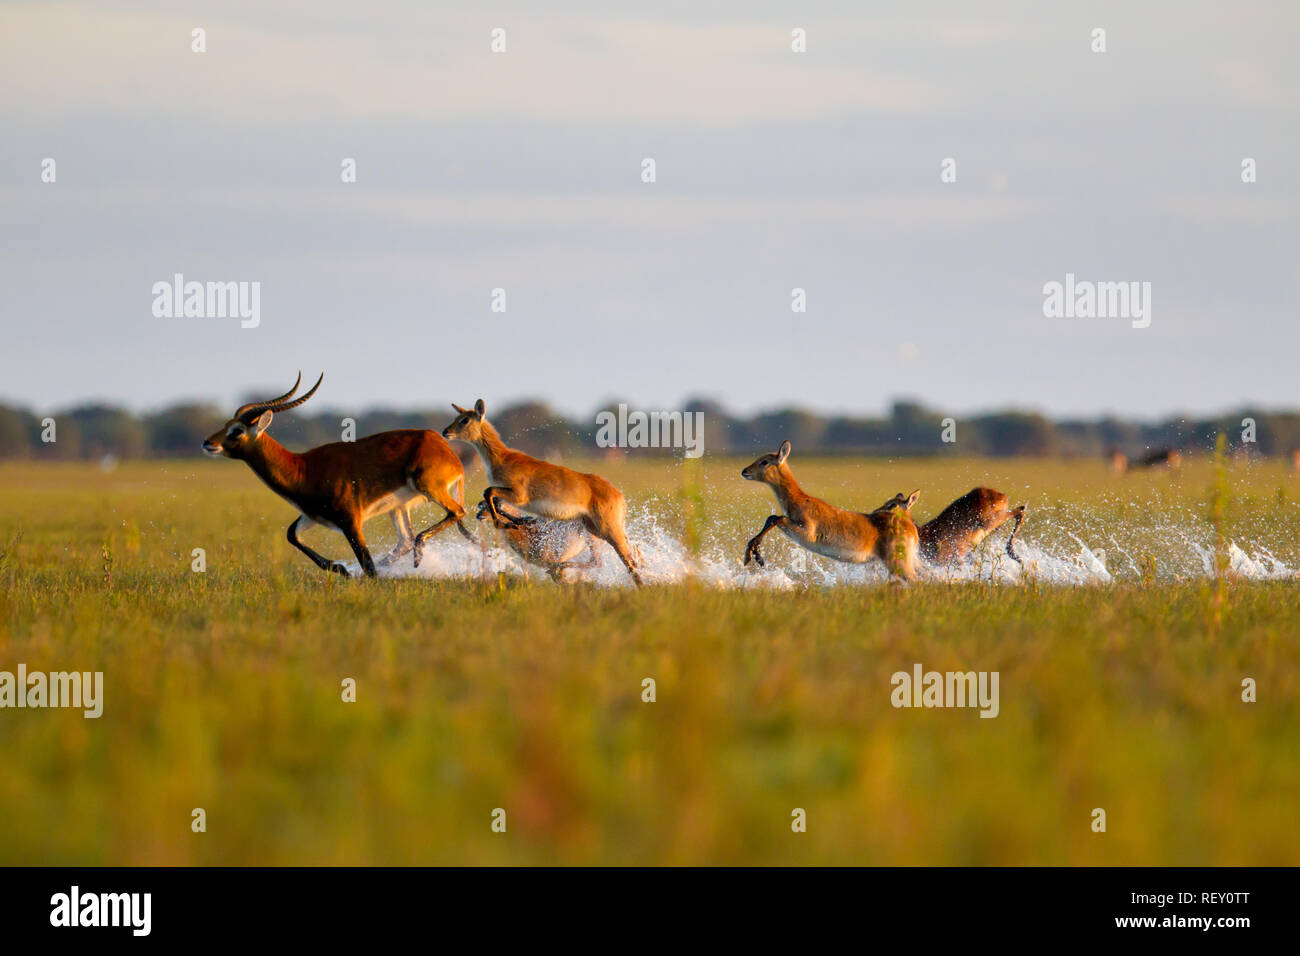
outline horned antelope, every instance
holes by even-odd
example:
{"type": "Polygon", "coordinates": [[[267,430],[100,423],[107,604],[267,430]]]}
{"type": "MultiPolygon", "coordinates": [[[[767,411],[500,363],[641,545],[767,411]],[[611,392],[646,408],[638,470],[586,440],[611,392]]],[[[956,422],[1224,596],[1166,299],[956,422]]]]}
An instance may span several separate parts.
{"type": "Polygon", "coordinates": [[[494,523],[502,519],[497,503],[503,501],[533,515],[560,520],[579,519],[589,533],[611,545],[638,586],[642,583],[625,531],[626,502],[621,492],[599,475],[582,473],[543,461],[506,446],[494,427],[485,419],[485,403],[480,399],[471,410],[452,404],[458,415],[443,431],[443,437],[470,443],[479,454],[487,473],[487,486],[483,493],[483,500],[494,523]]]}
{"type": "MultiPolygon", "coordinates": [[[[949,564],[958,561],[1011,518],[1016,520],[1005,547],[1006,555],[1023,564],[1013,549],[1013,543],[1027,511],[1026,504],[1009,510],[1007,496],[991,488],[977,487],[950,504],[934,518],[918,527],[921,555],[930,563],[949,564]]],[[[901,507],[910,512],[909,500],[900,493],[881,506],[881,510],[901,507]]]]}
{"type": "Polygon", "coordinates": [[[349,442],[329,443],[299,454],[287,450],[266,432],[274,415],[301,406],[317,392],[324,375],[305,395],[292,399],[301,382],[301,373],[292,389],[277,398],[242,405],[227,423],[202,443],[206,453],[244,461],[268,487],[297,508],[301,515],[287,528],[287,540],[325,570],[348,575],[345,564],[327,559],[301,542],[297,534],[319,524],[344,534],[366,575],[375,576],[376,568],[361,529],[366,519],[389,513],[400,543],[381,563],[388,563],[414,549],[417,567],[424,543],[454,522],[467,539],[474,540],[462,523],[464,474],[460,461],[442,436],[431,430],[401,430],[379,433],[349,442]],[[411,524],[410,506],[425,500],[432,500],[446,510],[444,519],[416,535],[411,524]]]}
{"type": "Polygon", "coordinates": [[[815,554],[850,563],[864,563],[874,556],[880,559],[893,574],[910,581],[916,577],[915,563],[919,544],[918,531],[908,512],[919,496],[919,490],[903,500],[900,507],[881,509],[869,514],[843,510],[805,493],[796,482],[787,462],[792,447],[787,439],[777,452],[763,455],[742,470],[742,478],[767,484],[772,490],[783,513],[770,515],[761,530],[747,544],[742,563],[748,565],[751,559],[760,567],[766,564],[758,549],[763,537],[774,528],[778,528],[792,541],[815,554]]]}
{"type": "Polygon", "coordinates": [[[558,583],[562,583],[564,570],[590,568],[596,565],[594,540],[582,525],[571,522],[551,521],[511,511],[502,503],[497,503],[498,517],[492,518],[485,500],[478,503],[476,515],[479,520],[491,520],[509,547],[524,561],[542,568],[558,583]]]}

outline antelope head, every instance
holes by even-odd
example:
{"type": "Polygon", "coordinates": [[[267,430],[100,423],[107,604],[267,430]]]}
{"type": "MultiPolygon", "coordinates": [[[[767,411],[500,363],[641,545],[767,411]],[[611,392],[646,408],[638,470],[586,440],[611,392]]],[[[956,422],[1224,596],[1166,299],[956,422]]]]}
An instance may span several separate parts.
{"type": "Polygon", "coordinates": [[[787,439],[782,444],[777,452],[763,455],[742,470],[741,474],[745,479],[763,482],[769,484],[776,484],[780,482],[780,469],[788,457],[791,451],[791,444],[787,439]]]}
{"type": "Polygon", "coordinates": [[[476,519],[482,521],[490,521],[498,528],[504,530],[537,524],[541,520],[536,517],[516,512],[498,503],[499,519],[492,519],[486,501],[479,501],[476,511],[476,519]]]}
{"type": "Polygon", "coordinates": [[[909,513],[919,499],[920,489],[917,489],[909,495],[905,495],[898,493],[892,498],[886,502],[876,510],[879,512],[889,511],[897,508],[909,513]]]}
{"type": "Polygon", "coordinates": [[[482,439],[485,420],[485,404],[483,400],[479,399],[472,410],[463,408],[452,402],[452,406],[458,414],[455,420],[442,431],[443,438],[459,440],[473,444],[477,443],[482,439]]]}
{"type": "Polygon", "coordinates": [[[283,395],[265,401],[246,404],[237,409],[233,417],[202,443],[206,454],[240,460],[247,458],[271,422],[274,414],[298,407],[314,395],[323,380],[323,374],[309,391],[297,399],[290,400],[302,382],[300,373],[293,387],[283,395]]]}

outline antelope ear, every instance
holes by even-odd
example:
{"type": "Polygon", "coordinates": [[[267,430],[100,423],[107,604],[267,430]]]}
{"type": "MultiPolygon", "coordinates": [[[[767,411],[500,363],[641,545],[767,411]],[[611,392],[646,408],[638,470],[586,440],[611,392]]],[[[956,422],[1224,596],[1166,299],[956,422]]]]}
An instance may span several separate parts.
{"type": "Polygon", "coordinates": [[[778,464],[784,463],[790,455],[791,449],[791,445],[789,441],[785,440],[780,447],[778,454],[778,464]]]}
{"type": "Polygon", "coordinates": [[[475,412],[480,419],[484,418],[485,410],[485,402],[480,398],[475,405],[475,412]]]}
{"type": "Polygon", "coordinates": [[[260,415],[254,424],[252,431],[254,436],[258,435],[265,431],[269,426],[273,417],[272,411],[268,409],[260,415]]]}
{"type": "Polygon", "coordinates": [[[464,414],[468,412],[468,410],[459,406],[455,402],[451,403],[454,410],[461,414],[464,414]]]}
{"type": "Polygon", "coordinates": [[[920,489],[915,490],[907,497],[904,509],[910,511],[919,499],[920,493],[920,489]]]}

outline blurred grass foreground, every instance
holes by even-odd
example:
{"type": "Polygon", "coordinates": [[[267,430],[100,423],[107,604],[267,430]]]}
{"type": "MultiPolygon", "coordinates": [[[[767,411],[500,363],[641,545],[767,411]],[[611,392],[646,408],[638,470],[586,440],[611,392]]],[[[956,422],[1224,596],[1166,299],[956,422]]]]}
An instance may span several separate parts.
{"type": "MultiPolygon", "coordinates": [[[[769,538],[769,564],[793,570],[788,587],[727,586],[693,577],[651,587],[557,586],[537,575],[346,580],[320,572],[283,540],[293,511],[233,462],[130,462],[108,471],[82,464],[0,465],[0,671],[103,671],[103,716],[88,720],[76,709],[0,709],[0,862],[7,864],[1300,864],[1300,657],[1295,575],[1300,558],[1296,481],[1277,462],[1230,468],[1217,499],[1210,465],[1119,478],[1092,461],[798,461],[794,472],[809,492],[860,510],[921,486],[920,519],[975,484],[989,484],[1030,505],[1025,544],[1064,561],[1083,547],[1102,556],[1112,580],[1066,587],[1028,574],[1012,583],[992,575],[902,587],[877,581],[827,585],[815,572],[826,563],[769,538]],[[891,674],[925,670],[998,672],[1001,704],[994,720],[968,708],[894,708],[891,674]],[[1265,563],[1268,574],[1204,573],[1204,552],[1232,544],[1265,563]]],[[[740,461],[709,459],[689,475],[679,463],[600,463],[648,526],[730,568],[773,505],[766,490],[739,480],[740,461]]],[[[344,558],[343,539],[317,530],[313,545],[344,558]]],[[[386,520],[370,531],[377,555],[385,548],[386,520]]],[[[481,491],[482,472],[469,476],[470,500],[481,491]]]]}

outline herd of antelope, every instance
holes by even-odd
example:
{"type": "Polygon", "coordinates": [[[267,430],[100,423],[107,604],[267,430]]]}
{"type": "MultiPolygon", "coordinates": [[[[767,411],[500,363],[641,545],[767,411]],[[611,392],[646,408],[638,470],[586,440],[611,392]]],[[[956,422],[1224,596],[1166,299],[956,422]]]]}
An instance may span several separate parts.
{"type": "MultiPolygon", "coordinates": [[[[291,389],[275,398],[240,406],[230,420],[202,443],[206,453],[244,461],[269,488],[295,507],[300,516],[287,527],[287,540],[324,570],[348,576],[346,564],[326,558],[303,543],[298,534],[318,524],[344,534],[366,576],[411,552],[418,568],[426,541],[453,525],[470,541],[476,540],[463,523],[465,471],[449,440],[471,444],[485,467],[487,483],[475,516],[498,529],[508,546],[526,562],[542,567],[558,582],[567,570],[594,566],[597,538],[611,546],[638,586],[640,557],[625,535],[626,502],[621,492],[602,476],[577,472],[509,448],[489,421],[481,398],[471,410],[452,404],[457,416],[440,432],[414,429],[383,432],[352,441],[329,443],[299,454],[288,450],[267,433],[274,415],[301,406],[319,390],[323,375],[309,391],[295,399],[302,374],[291,389]],[[388,514],[399,539],[396,547],[376,564],[367,546],[362,526],[369,518],[388,514]],[[432,501],[445,510],[444,518],[417,534],[411,521],[411,506],[432,501]]],[[[895,496],[870,513],[841,509],[803,491],[788,465],[792,445],[786,440],[778,451],[762,455],[740,472],[743,478],[769,485],[780,507],[746,545],[741,564],[765,566],[759,547],[765,535],[776,527],[796,544],[816,554],[852,564],[879,559],[892,575],[911,581],[918,576],[918,556],[937,566],[957,562],[1010,519],[1016,519],[1004,550],[1019,562],[1012,545],[1025,515],[1025,505],[1010,509],[1006,495],[989,488],[975,488],[918,528],[910,514],[921,492],[895,496]]]]}

